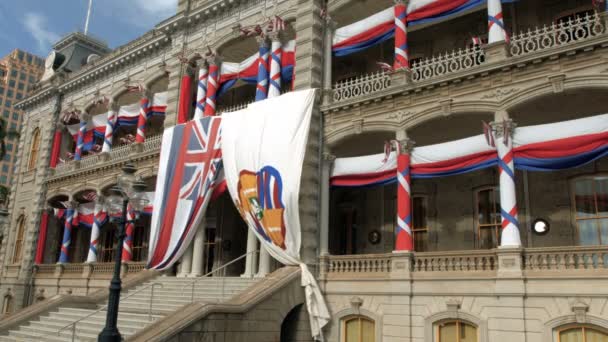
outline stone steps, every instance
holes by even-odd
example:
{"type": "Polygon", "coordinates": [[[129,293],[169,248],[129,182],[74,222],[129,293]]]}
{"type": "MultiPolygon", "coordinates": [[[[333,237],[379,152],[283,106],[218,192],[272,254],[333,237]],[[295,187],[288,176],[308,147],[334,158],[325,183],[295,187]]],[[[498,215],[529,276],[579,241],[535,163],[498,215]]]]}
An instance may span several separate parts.
{"type": "MultiPolygon", "coordinates": [[[[122,294],[119,308],[118,327],[123,337],[131,336],[158,320],[177,311],[184,306],[191,303],[192,292],[190,283],[194,278],[178,278],[161,276],[127,291],[122,294]],[[163,288],[155,287],[151,321],[148,314],[150,303],[150,291],[149,286],[154,283],[161,283],[163,288]]],[[[61,307],[54,311],[46,313],[35,320],[26,323],[9,331],[7,335],[0,336],[0,342],[28,342],[32,341],[67,342],[72,341],[72,328],[68,327],[59,334],[59,330],[80,319],[76,326],[76,336],[75,341],[96,341],[99,333],[103,328],[107,312],[103,310],[95,313],[97,309],[104,307],[105,303],[101,303],[95,308],[83,308],[61,307]]],[[[217,278],[202,278],[195,284],[194,293],[194,300],[213,303],[224,301],[243,291],[256,282],[255,280],[234,277],[221,280],[217,278]]]]}

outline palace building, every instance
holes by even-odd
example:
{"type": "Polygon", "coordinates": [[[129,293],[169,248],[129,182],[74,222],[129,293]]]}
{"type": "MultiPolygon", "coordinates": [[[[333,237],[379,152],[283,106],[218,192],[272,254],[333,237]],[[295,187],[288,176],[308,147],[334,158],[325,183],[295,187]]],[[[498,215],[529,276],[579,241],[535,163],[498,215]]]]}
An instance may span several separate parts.
{"type": "Polygon", "coordinates": [[[0,251],[0,341],[83,341],[95,339],[104,325],[109,282],[114,268],[117,228],[106,212],[106,200],[127,163],[134,164],[150,201],[143,211],[132,214],[122,257],[123,286],[118,327],[127,341],[313,341],[299,267],[281,265],[270,257],[240,216],[228,192],[216,191],[189,248],[173,268],[161,272],[147,269],[151,221],[163,130],[204,115],[217,115],[247,107],[252,102],[300,89],[318,88],[300,183],[299,210],[302,234],[301,259],[315,275],[332,319],[322,330],[327,342],[531,342],[608,341],[608,103],[608,13],[604,1],[579,0],[461,1],[433,0],[267,0],[179,0],[176,14],[132,42],[112,50],[103,41],[75,32],[57,42],[47,59],[41,81],[15,106],[24,112],[6,223],[0,251]]]}

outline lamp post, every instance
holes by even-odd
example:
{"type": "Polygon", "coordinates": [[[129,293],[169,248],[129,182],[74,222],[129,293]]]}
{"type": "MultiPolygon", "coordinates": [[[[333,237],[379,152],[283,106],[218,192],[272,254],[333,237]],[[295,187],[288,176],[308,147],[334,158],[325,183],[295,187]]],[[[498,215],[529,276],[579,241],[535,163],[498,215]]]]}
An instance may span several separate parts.
{"type": "Polygon", "coordinates": [[[127,210],[129,203],[137,214],[135,220],[148,201],[145,195],[146,184],[142,181],[135,178],[136,168],[130,163],[126,163],[122,169],[123,173],[118,178],[118,183],[110,189],[110,196],[107,197],[106,204],[108,214],[113,222],[118,225],[118,238],[115,257],[115,263],[113,277],[110,283],[106,322],[104,328],[98,336],[98,341],[103,342],[121,342],[122,338],[118,330],[117,321],[121,288],[121,280],[120,275],[123,246],[124,239],[126,235],[125,229],[127,224],[132,222],[127,220],[127,210]]]}

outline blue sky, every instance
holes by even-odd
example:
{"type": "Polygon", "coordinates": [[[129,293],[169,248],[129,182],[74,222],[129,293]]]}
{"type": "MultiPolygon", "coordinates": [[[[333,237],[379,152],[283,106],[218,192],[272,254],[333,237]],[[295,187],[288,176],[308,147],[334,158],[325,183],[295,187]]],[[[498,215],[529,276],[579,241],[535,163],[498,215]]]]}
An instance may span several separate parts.
{"type": "MultiPolygon", "coordinates": [[[[83,29],[89,0],[0,0],[0,58],[15,48],[19,48],[44,57],[50,52],[52,44],[67,33],[83,29]]],[[[88,33],[95,37],[106,41],[112,49],[136,38],[151,28],[157,23],[175,13],[177,0],[93,0],[93,8],[88,33]]]]}

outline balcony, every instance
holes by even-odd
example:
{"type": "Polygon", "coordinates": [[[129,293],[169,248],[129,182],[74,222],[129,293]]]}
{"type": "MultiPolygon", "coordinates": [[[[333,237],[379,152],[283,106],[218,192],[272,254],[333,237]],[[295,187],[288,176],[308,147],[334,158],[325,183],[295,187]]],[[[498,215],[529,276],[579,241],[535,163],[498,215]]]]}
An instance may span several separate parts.
{"type": "Polygon", "coordinates": [[[376,101],[381,98],[412,91],[417,92],[424,89],[460,82],[514,67],[518,68],[548,60],[558,59],[560,55],[573,55],[580,51],[591,51],[597,46],[605,46],[608,42],[608,35],[606,34],[607,18],[605,13],[595,13],[560,22],[515,34],[507,45],[497,44],[458,50],[415,61],[409,71],[379,72],[360,76],[333,84],[331,97],[324,102],[323,112],[349,106],[356,103],[376,101]]]}
{"type": "Polygon", "coordinates": [[[48,178],[49,181],[93,170],[100,167],[119,163],[131,160],[139,160],[155,156],[159,154],[162,140],[162,134],[151,136],[146,138],[145,142],[141,143],[136,143],[114,147],[110,152],[91,155],[83,157],[80,161],[71,161],[63,163],[57,165],[55,169],[51,169],[51,174],[48,178]]]}
{"type": "Polygon", "coordinates": [[[517,249],[510,252],[501,249],[485,250],[438,252],[415,252],[411,254],[390,253],[384,254],[352,255],[329,255],[321,258],[321,277],[327,281],[338,280],[385,279],[393,278],[395,273],[408,273],[412,279],[445,279],[496,278],[506,267],[511,272],[521,272],[521,277],[526,278],[560,277],[595,278],[608,278],[608,246],[575,246],[573,247],[557,247],[517,249]],[[513,264],[501,263],[505,253],[510,253],[520,260],[513,264]],[[405,269],[396,267],[397,263],[404,262],[408,265],[405,269]]]}

